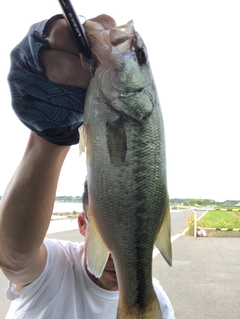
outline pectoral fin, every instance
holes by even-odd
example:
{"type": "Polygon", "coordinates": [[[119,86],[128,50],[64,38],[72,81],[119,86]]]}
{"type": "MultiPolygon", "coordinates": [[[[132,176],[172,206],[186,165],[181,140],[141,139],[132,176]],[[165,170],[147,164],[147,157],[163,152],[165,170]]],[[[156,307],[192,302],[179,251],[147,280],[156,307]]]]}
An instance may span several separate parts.
{"type": "Polygon", "coordinates": [[[79,155],[82,156],[80,155],[84,152],[86,152],[86,161],[87,165],[89,161],[90,160],[91,150],[91,133],[88,125],[83,125],[85,124],[81,125],[79,129],[78,128],[79,134],[79,155]]]}
{"type": "Polygon", "coordinates": [[[93,219],[90,216],[89,221],[88,237],[87,256],[87,267],[90,273],[92,273],[95,277],[100,278],[106,265],[108,258],[110,253],[107,247],[103,241],[101,236],[99,232],[93,219]]]}
{"type": "Polygon", "coordinates": [[[123,118],[120,118],[112,122],[108,122],[106,123],[107,133],[107,141],[109,153],[110,158],[113,165],[120,168],[125,161],[127,149],[127,141],[125,132],[124,127],[124,122],[123,118]]]}
{"type": "Polygon", "coordinates": [[[172,257],[171,238],[171,227],[170,208],[168,204],[167,207],[161,227],[156,239],[155,244],[156,246],[159,250],[162,255],[169,265],[170,266],[172,266],[172,257]]]}
{"type": "Polygon", "coordinates": [[[87,140],[86,133],[84,125],[81,125],[78,130],[79,134],[79,152],[80,156],[84,151],[85,153],[85,149],[87,144],[87,140]]]}

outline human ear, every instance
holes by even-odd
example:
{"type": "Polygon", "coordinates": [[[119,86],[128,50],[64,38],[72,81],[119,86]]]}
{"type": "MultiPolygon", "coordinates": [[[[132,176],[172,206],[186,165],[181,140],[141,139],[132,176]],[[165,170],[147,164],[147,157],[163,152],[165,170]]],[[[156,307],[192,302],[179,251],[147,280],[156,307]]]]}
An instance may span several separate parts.
{"type": "Polygon", "coordinates": [[[86,234],[86,224],[85,220],[86,216],[82,211],[80,214],[79,212],[78,220],[78,224],[79,230],[81,234],[81,235],[85,236],[86,234]]]}

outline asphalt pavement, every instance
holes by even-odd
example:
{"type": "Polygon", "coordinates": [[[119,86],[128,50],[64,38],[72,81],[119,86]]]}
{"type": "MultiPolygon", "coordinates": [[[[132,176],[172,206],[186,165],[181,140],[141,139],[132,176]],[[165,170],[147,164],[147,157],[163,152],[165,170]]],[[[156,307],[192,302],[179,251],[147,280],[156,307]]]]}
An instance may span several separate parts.
{"type": "Polygon", "coordinates": [[[171,301],[175,312],[176,319],[240,319],[240,238],[212,237],[200,237],[196,238],[188,236],[181,236],[172,244],[173,252],[173,266],[169,267],[160,255],[155,258],[153,264],[153,275],[160,281],[171,301]]]}
{"type": "MultiPolygon", "coordinates": [[[[200,237],[196,238],[183,235],[173,242],[173,266],[169,267],[160,254],[155,257],[153,261],[153,276],[159,279],[171,301],[175,312],[176,319],[240,319],[240,238],[223,237],[219,238],[213,237],[200,237]]],[[[7,282],[0,272],[0,319],[4,319],[8,308],[9,304],[4,297],[4,293],[7,282]]],[[[48,237],[66,239],[78,242],[81,238],[77,230],[48,235],[48,237]]]]}

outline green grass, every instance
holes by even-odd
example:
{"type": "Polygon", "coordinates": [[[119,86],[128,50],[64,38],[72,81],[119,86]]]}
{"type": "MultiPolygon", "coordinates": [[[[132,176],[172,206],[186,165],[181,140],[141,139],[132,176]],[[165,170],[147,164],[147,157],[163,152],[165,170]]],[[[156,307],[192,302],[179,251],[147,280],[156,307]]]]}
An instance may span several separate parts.
{"type": "Polygon", "coordinates": [[[209,211],[205,216],[198,221],[198,226],[204,228],[240,228],[240,212],[234,211],[209,211]]]}

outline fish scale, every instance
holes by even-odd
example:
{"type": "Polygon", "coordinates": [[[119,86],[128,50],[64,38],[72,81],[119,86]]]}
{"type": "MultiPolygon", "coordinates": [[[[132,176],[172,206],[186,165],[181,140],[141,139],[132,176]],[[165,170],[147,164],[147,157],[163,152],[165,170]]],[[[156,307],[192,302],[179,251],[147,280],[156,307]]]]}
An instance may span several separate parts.
{"type": "MultiPolygon", "coordinates": [[[[99,64],[90,83],[85,101],[84,124],[80,134],[80,144],[86,148],[87,172],[87,178],[89,194],[89,207],[88,211],[89,229],[89,240],[87,250],[87,265],[89,272],[100,278],[110,252],[112,254],[119,284],[119,302],[117,314],[117,319],[143,318],[162,319],[161,310],[152,283],[152,254],[154,243],[171,266],[170,222],[166,172],[165,145],[163,122],[161,111],[155,86],[147,56],[147,50],[140,36],[135,30],[131,21],[125,26],[121,26],[120,36],[124,37],[124,41],[114,39],[114,45],[108,50],[100,50],[103,46],[101,34],[94,29],[94,24],[87,27],[87,36],[94,52],[99,60],[99,64]],[[136,56],[139,51],[141,56],[136,56]],[[115,43],[121,43],[118,47],[115,43]]],[[[108,40],[105,45],[111,45],[108,40]]]]}

